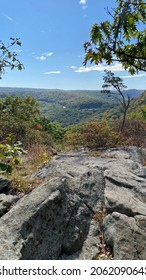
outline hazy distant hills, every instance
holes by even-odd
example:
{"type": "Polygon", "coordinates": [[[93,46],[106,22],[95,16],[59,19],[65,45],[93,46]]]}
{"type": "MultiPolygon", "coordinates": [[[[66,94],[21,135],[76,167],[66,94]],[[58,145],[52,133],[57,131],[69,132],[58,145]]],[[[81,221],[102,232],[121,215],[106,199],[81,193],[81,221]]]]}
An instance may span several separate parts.
{"type": "MultiPolygon", "coordinates": [[[[112,95],[108,95],[104,94],[99,91],[91,90],[70,90],[48,89],[42,89],[20,88],[12,88],[0,87],[0,97],[5,97],[6,95],[17,96],[17,95],[23,97],[29,95],[37,99],[40,104],[41,111],[48,117],[49,117],[50,121],[60,122],[64,126],[80,123],[90,119],[100,118],[106,111],[111,109],[114,110],[118,103],[118,99],[112,95]]],[[[129,95],[135,98],[139,96],[143,91],[141,90],[132,89],[124,91],[125,96],[129,95]]]]}
{"type": "MultiPolygon", "coordinates": [[[[102,99],[103,95],[100,90],[71,90],[53,89],[46,89],[28,88],[24,88],[6,87],[0,87],[0,96],[10,95],[14,96],[19,95],[24,96],[28,95],[33,96],[38,98],[39,95],[46,94],[50,95],[54,94],[54,95],[58,94],[62,94],[75,95],[81,95],[93,97],[101,96],[102,99]]],[[[137,97],[138,95],[144,91],[145,90],[132,89],[131,89],[123,91],[128,95],[129,95],[133,97],[137,97]]]]}

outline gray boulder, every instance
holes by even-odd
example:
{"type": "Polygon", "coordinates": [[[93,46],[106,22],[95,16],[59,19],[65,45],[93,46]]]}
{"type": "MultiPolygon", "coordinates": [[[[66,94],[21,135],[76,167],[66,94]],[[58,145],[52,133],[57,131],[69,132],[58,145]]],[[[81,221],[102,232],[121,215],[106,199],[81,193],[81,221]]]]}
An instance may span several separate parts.
{"type": "Polygon", "coordinates": [[[146,218],[145,216],[137,215],[134,217],[130,217],[126,215],[118,213],[119,212],[112,212],[114,213],[108,215],[104,220],[104,233],[106,241],[111,248],[112,248],[113,252],[114,259],[121,260],[145,260],[146,258],[146,236],[145,232],[146,226],[146,218]]]}
{"type": "Polygon", "coordinates": [[[62,251],[68,254],[71,254],[79,250],[82,246],[87,234],[92,214],[85,204],[81,200],[81,199],[66,189],[66,184],[58,178],[54,178],[38,187],[31,193],[19,200],[11,210],[0,219],[0,233],[1,237],[0,250],[0,259],[58,259],[62,251]]]}

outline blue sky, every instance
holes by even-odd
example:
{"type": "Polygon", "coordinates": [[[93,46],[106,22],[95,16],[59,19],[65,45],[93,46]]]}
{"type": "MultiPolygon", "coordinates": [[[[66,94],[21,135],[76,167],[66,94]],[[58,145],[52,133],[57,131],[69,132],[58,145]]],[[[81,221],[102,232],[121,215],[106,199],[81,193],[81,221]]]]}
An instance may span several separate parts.
{"type": "MultiPolygon", "coordinates": [[[[101,65],[96,66],[88,64],[86,68],[83,67],[84,54],[84,50],[83,46],[84,42],[89,40],[90,30],[93,24],[107,19],[108,17],[104,7],[115,7],[115,0],[4,0],[0,0],[0,4],[1,10],[0,14],[1,32],[1,40],[7,43],[10,37],[18,37],[22,43],[22,47],[14,47],[20,60],[24,65],[25,69],[21,72],[16,70],[11,71],[7,70],[1,81],[1,86],[16,87],[40,88],[77,89],[97,90],[102,88],[104,70],[107,66],[101,65]]],[[[124,78],[124,82],[128,88],[146,89],[146,73],[141,73],[137,76],[130,76],[129,72],[123,71],[120,64],[116,64],[111,67],[107,67],[117,75],[124,78]]]]}

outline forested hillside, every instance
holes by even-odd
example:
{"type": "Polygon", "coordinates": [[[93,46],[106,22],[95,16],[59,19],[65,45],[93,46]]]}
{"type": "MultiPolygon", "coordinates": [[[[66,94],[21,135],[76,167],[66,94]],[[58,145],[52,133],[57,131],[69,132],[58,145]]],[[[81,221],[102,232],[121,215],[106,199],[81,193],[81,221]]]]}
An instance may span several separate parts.
{"type": "MultiPolygon", "coordinates": [[[[40,110],[50,121],[55,122],[59,122],[64,127],[69,125],[82,123],[90,119],[101,118],[107,110],[114,109],[117,105],[119,103],[118,99],[114,96],[104,94],[97,90],[97,91],[78,90],[74,91],[57,90],[57,89],[52,90],[44,89],[7,88],[6,88],[0,88],[0,97],[4,97],[8,95],[15,97],[15,96],[19,96],[23,98],[27,96],[30,96],[34,98],[39,102],[40,110]]],[[[141,90],[132,89],[134,90],[129,90],[125,91],[125,95],[129,95],[133,97],[138,96],[141,92],[141,90]]]]}

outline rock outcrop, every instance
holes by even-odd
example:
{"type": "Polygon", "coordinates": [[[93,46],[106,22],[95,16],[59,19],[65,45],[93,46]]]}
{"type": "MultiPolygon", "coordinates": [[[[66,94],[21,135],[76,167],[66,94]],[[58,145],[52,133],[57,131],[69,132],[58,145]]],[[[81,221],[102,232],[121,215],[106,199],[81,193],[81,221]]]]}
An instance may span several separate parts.
{"type": "Polygon", "coordinates": [[[43,179],[43,183],[39,185],[36,189],[20,198],[8,193],[4,193],[5,187],[0,188],[0,252],[0,259],[90,259],[97,258],[100,252],[101,242],[101,233],[104,237],[104,241],[112,253],[114,259],[146,259],[146,236],[145,232],[146,228],[146,168],[143,164],[145,156],[145,151],[139,148],[133,147],[119,149],[112,149],[105,151],[101,151],[101,154],[97,156],[92,156],[86,151],[80,151],[64,153],[60,153],[49,162],[44,168],[39,170],[31,176],[43,179]],[[102,215],[103,207],[106,214],[102,215]]]}

